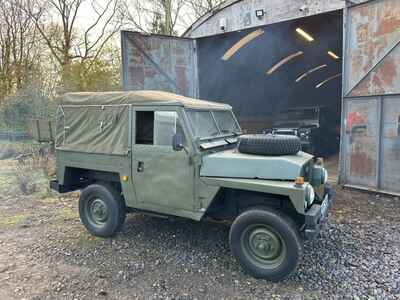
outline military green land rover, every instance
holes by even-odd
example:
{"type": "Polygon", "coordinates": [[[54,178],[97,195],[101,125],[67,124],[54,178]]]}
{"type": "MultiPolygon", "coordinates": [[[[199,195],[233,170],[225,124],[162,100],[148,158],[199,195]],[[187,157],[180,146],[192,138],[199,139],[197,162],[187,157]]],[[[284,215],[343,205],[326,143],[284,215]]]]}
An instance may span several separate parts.
{"type": "Polygon", "coordinates": [[[57,179],[50,182],[51,188],[61,193],[80,190],[79,210],[81,221],[90,233],[103,237],[112,236],[120,229],[128,212],[150,213],[154,215],[183,217],[198,221],[213,219],[230,221],[230,249],[243,268],[254,277],[279,281],[295,270],[301,259],[303,250],[302,239],[316,238],[326,217],[332,199],[327,180],[327,173],[321,162],[304,152],[299,151],[301,146],[297,137],[273,135],[243,135],[230,105],[194,99],[159,91],[133,91],[135,92],[71,93],[61,96],[56,118],[55,147],[56,151],[57,179]]]}

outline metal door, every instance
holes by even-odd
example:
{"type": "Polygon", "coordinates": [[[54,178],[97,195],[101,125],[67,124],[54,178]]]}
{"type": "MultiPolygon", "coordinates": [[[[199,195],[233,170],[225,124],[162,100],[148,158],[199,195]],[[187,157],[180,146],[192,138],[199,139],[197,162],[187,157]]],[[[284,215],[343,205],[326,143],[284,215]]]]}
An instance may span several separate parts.
{"type": "Polygon", "coordinates": [[[344,22],[345,41],[344,45],[342,134],[341,147],[340,182],[346,185],[396,194],[400,192],[399,186],[400,160],[400,133],[399,129],[400,101],[400,8],[398,0],[375,0],[352,6],[345,9],[344,22]]]}
{"type": "Polygon", "coordinates": [[[146,35],[135,32],[121,31],[122,54],[123,74],[123,86],[124,90],[158,90],[167,91],[191,97],[198,98],[198,92],[197,67],[196,41],[192,39],[155,35],[146,35]]]}

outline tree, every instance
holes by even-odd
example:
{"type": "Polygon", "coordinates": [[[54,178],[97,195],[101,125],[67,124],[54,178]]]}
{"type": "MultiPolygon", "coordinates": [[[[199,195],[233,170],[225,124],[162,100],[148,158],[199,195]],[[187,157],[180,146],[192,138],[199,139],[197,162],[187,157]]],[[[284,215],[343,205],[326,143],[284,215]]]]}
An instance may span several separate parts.
{"type": "Polygon", "coordinates": [[[29,16],[24,13],[20,8],[21,0],[2,0],[0,3],[0,104],[4,101],[5,97],[19,89],[23,88],[24,84],[28,81],[28,77],[35,68],[40,54],[40,46],[37,37],[37,31],[29,16]]]}
{"type": "Polygon", "coordinates": [[[0,127],[4,127],[14,129],[21,129],[25,130],[27,120],[33,118],[49,118],[49,116],[54,109],[54,104],[45,96],[40,88],[34,85],[27,85],[14,94],[7,97],[5,101],[0,108],[0,127]]]}
{"type": "Polygon", "coordinates": [[[186,0],[187,4],[189,5],[190,11],[189,15],[195,17],[196,19],[199,18],[206,13],[213,10],[219,6],[219,5],[225,1],[226,0],[186,0]]]}
{"type": "Polygon", "coordinates": [[[150,0],[146,1],[138,0],[131,0],[125,3],[125,7],[127,12],[127,20],[134,30],[138,30],[147,33],[153,33],[174,36],[178,34],[179,28],[182,24],[181,20],[186,0],[150,0]]]}
{"type": "Polygon", "coordinates": [[[89,0],[24,0],[25,2],[22,7],[31,18],[44,41],[53,56],[60,67],[62,85],[64,90],[71,90],[72,86],[72,67],[77,59],[84,67],[84,73],[89,72],[100,55],[104,47],[119,30],[123,24],[124,14],[121,8],[121,0],[106,0],[105,6],[101,6],[96,0],[90,0],[90,5],[93,11],[94,18],[92,23],[86,27],[81,35],[78,35],[77,28],[77,18],[78,14],[82,9],[84,2],[88,3],[89,0]]]}
{"type": "Polygon", "coordinates": [[[74,91],[106,91],[121,90],[121,72],[120,68],[121,64],[120,55],[120,49],[110,42],[105,45],[101,55],[95,58],[81,62],[74,62],[71,67],[71,86],[74,91]],[[92,64],[90,68],[88,68],[88,64],[92,64]]]}

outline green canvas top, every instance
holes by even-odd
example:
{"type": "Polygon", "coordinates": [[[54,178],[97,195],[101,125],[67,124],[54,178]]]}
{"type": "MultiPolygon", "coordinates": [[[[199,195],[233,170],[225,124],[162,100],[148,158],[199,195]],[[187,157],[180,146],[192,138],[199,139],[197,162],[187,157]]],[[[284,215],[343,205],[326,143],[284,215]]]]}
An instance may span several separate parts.
{"type": "Polygon", "coordinates": [[[92,92],[66,93],[60,97],[60,105],[79,105],[83,106],[94,105],[124,105],[128,104],[137,105],[163,105],[182,106],[197,109],[231,109],[231,106],[226,104],[214,102],[195,99],[167,92],[149,90],[147,91],[143,90],[141,91],[119,92],[92,92]]]}

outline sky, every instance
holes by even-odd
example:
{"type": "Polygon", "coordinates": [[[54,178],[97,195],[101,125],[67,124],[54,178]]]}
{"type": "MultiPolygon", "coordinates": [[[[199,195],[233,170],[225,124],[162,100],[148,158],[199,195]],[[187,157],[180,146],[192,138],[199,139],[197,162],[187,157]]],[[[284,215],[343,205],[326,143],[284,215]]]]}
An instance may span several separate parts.
{"type": "MultiPolygon", "coordinates": [[[[81,29],[86,28],[92,24],[96,19],[96,15],[91,5],[93,0],[84,0],[84,1],[78,13],[77,20],[77,24],[81,29]]],[[[182,34],[191,23],[193,21],[191,17],[186,17],[182,19],[178,24],[176,29],[179,35],[182,34]]],[[[97,4],[101,6],[101,7],[105,7],[109,0],[95,0],[97,4]]],[[[183,9],[181,14],[184,16],[188,16],[190,10],[186,9],[183,9]]],[[[93,32],[95,34],[99,34],[102,26],[99,25],[93,32]]],[[[127,25],[124,29],[132,29],[132,26],[127,25]]],[[[141,0],[145,3],[149,1],[141,0]]],[[[133,0],[125,0],[129,2],[133,0]]],[[[133,10],[133,4],[132,6],[132,12],[133,10]]]]}

